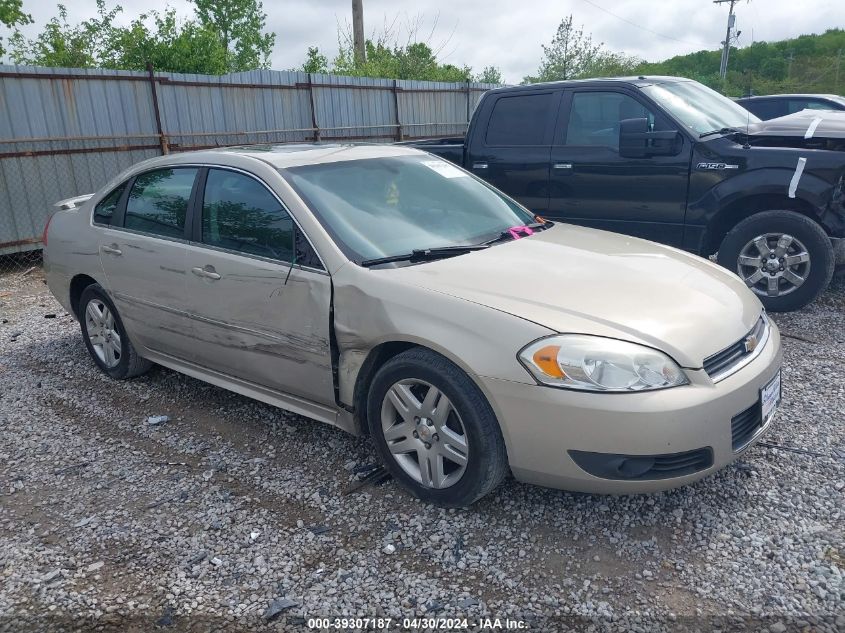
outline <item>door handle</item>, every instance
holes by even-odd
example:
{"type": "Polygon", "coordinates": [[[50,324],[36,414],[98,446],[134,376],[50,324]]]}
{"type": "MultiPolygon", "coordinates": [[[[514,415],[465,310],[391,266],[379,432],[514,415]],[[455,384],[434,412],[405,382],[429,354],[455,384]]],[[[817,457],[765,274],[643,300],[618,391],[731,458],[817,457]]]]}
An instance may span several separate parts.
{"type": "Polygon", "coordinates": [[[473,169],[487,169],[488,167],[488,163],[484,162],[475,162],[471,165],[473,169]]]}
{"type": "Polygon", "coordinates": [[[572,163],[554,163],[553,166],[554,169],[563,170],[570,170],[574,167],[572,163]]]}
{"type": "Polygon", "coordinates": [[[100,248],[101,252],[112,255],[117,256],[122,256],[122,251],[118,248],[116,244],[111,245],[101,245],[100,248]]]}
{"type": "Polygon", "coordinates": [[[209,265],[205,267],[194,267],[191,269],[194,274],[200,277],[203,277],[212,280],[217,280],[221,279],[221,275],[214,270],[213,266],[209,265]]]}

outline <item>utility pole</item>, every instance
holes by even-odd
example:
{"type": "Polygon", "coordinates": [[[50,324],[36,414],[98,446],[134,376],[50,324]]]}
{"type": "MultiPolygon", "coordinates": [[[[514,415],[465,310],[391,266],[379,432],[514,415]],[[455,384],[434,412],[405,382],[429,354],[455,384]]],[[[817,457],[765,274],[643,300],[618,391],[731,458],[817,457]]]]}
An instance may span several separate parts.
{"type": "Polygon", "coordinates": [[[720,67],[720,78],[724,80],[726,76],[730,48],[732,37],[731,33],[735,23],[734,6],[738,0],[712,0],[716,4],[729,3],[729,11],[725,39],[723,43],[723,48],[720,67]]]}
{"type": "Polygon", "coordinates": [[[835,80],[834,89],[834,93],[839,94],[839,77],[840,65],[843,52],[843,49],[839,49],[837,52],[836,61],[835,80]]]}
{"type": "Polygon", "coordinates": [[[366,53],[364,35],[363,6],[363,0],[352,0],[353,37],[353,51],[355,64],[363,64],[366,60],[366,53]]]}

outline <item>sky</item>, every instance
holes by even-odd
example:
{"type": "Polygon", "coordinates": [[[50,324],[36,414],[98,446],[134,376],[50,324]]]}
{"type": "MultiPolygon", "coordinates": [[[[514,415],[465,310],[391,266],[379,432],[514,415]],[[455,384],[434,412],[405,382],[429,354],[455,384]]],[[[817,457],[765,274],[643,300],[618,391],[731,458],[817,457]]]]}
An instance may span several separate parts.
{"type": "MultiPolygon", "coordinates": [[[[536,74],[542,55],[542,44],[550,42],[562,18],[572,13],[574,22],[611,50],[654,61],[703,49],[716,49],[724,38],[728,6],[707,0],[432,0],[421,2],[405,0],[363,0],[367,36],[384,31],[385,24],[393,24],[397,39],[405,44],[409,29],[416,30],[418,40],[427,41],[438,54],[439,60],[460,66],[467,65],[477,72],[489,65],[498,66],[506,82],[517,83],[527,74],[536,74]]],[[[271,68],[282,70],[298,67],[304,60],[308,46],[317,45],[330,59],[337,51],[338,27],[345,28],[351,19],[351,0],[263,0],[268,30],[277,33],[271,68]]],[[[845,7],[842,0],[739,0],[735,8],[740,47],[761,40],[777,40],[808,33],[819,33],[830,27],[845,28],[845,7]]],[[[106,0],[109,7],[119,4],[124,8],[122,22],[127,22],[144,11],[174,6],[180,16],[189,17],[193,11],[186,0],[106,0]]],[[[23,0],[24,8],[37,22],[24,31],[33,36],[56,11],[55,3],[49,0],[23,0]]],[[[72,24],[95,14],[95,0],[64,0],[72,24]]]]}

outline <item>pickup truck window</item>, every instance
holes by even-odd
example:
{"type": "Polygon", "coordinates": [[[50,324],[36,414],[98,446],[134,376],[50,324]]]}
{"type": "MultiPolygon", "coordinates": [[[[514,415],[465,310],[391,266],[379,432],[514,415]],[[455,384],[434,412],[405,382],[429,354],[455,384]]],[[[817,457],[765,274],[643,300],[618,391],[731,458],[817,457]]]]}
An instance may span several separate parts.
{"type": "Polygon", "coordinates": [[[589,92],[576,92],[573,96],[566,136],[566,145],[606,146],[618,151],[619,124],[621,120],[633,118],[648,118],[650,129],[653,129],[655,118],[651,112],[635,99],[623,93],[611,92],[587,91],[589,92]]]}
{"type": "Polygon", "coordinates": [[[690,130],[700,135],[723,129],[744,127],[749,123],[758,123],[760,119],[737,103],[713,90],[695,81],[672,81],[645,86],[640,89],[673,115],[690,130]]]}
{"type": "Polygon", "coordinates": [[[553,93],[548,93],[504,97],[499,98],[494,105],[490,118],[485,140],[487,146],[533,146],[545,144],[545,134],[553,102],[553,93]]]}

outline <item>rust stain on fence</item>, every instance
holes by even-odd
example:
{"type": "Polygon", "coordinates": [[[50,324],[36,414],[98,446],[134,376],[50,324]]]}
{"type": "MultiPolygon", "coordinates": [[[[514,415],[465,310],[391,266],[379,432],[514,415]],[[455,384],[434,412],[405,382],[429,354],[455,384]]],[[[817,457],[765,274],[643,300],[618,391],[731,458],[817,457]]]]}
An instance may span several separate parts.
{"type": "Polygon", "coordinates": [[[125,167],[144,158],[173,151],[218,147],[238,143],[266,143],[411,139],[465,131],[469,114],[482,94],[492,85],[409,81],[310,74],[294,71],[256,71],[223,76],[214,76],[92,69],[55,70],[31,67],[0,66],[0,107],[11,115],[0,119],[0,147],[7,146],[10,151],[0,153],[0,253],[37,246],[41,241],[30,234],[44,223],[53,201],[95,191],[125,167]]]}

